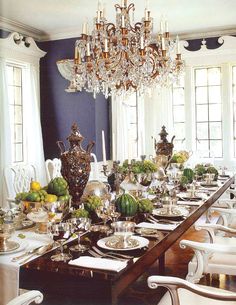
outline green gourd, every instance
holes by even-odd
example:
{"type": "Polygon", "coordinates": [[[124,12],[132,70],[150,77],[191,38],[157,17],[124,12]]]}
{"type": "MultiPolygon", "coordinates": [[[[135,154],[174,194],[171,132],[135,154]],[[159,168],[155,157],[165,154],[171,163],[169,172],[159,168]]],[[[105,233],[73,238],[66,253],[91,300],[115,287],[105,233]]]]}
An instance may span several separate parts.
{"type": "Polygon", "coordinates": [[[183,172],[183,176],[187,177],[189,183],[192,183],[194,175],[194,171],[190,168],[185,168],[183,172]]]}
{"type": "Polygon", "coordinates": [[[117,211],[121,213],[121,216],[126,217],[130,217],[134,216],[137,212],[137,202],[135,198],[131,195],[127,193],[124,193],[117,198],[115,203],[117,211]]]}

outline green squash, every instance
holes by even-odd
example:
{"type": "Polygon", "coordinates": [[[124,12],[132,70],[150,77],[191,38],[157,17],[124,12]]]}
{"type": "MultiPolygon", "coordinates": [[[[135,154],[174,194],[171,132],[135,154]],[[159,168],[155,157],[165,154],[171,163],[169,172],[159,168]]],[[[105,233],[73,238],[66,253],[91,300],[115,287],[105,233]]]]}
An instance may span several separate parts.
{"type": "Polygon", "coordinates": [[[185,168],[183,172],[183,176],[185,176],[188,180],[189,183],[192,183],[194,176],[194,171],[190,168],[185,168]]]}
{"type": "Polygon", "coordinates": [[[121,216],[126,217],[131,217],[136,215],[137,211],[137,202],[135,198],[131,195],[127,193],[124,193],[117,198],[115,203],[117,211],[122,214],[121,215],[121,216]]]}

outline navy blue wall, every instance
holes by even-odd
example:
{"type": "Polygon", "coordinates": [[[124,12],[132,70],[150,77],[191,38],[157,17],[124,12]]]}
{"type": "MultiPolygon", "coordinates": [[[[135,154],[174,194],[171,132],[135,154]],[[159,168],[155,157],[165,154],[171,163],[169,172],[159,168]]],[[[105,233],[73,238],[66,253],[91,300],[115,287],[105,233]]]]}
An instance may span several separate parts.
{"type": "Polygon", "coordinates": [[[70,133],[70,128],[73,122],[77,122],[81,132],[85,138],[83,146],[85,148],[91,139],[96,143],[93,151],[97,156],[98,160],[102,159],[101,144],[101,138],[102,128],[105,132],[107,156],[109,159],[110,151],[109,128],[110,127],[109,118],[109,104],[102,94],[98,95],[95,101],[91,93],[84,92],[68,93],[64,91],[68,85],[68,81],[61,76],[56,65],[56,61],[73,57],[73,49],[75,39],[66,39],[54,41],[38,43],[39,47],[48,53],[41,59],[40,68],[40,81],[41,103],[41,118],[44,144],[45,158],[52,158],[60,155],[56,143],[57,139],[66,142],[66,138],[70,133]]]}

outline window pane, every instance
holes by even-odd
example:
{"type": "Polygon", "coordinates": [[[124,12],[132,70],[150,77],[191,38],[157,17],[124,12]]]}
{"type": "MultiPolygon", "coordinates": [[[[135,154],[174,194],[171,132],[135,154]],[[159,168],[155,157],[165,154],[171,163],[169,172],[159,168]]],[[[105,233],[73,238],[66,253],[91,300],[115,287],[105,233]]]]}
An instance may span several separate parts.
{"type": "Polygon", "coordinates": [[[214,157],[218,158],[222,157],[223,153],[222,155],[222,141],[218,140],[220,141],[216,140],[212,140],[211,142],[210,140],[210,150],[212,153],[214,157]]]}
{"type": "Polygon", "coordinates": [[[221,104],[213,104],[209,105],[209,120],[212,121],[221,121],[221,104]]]}
{"type": "Polygon", "coordinates": [[[16,105],[20,105],[22,104],[21,93],[21,87],[15,87],[15,90],[14,101],[16,105]]]}
{"type": "Polygon", "coordinates": [[[19,162],[23,161],[23,145],[21,144],[15,144],[15,162],[19,162]]]}
{"type": "Polygon", "coordinates": [[[195,71],[196,75],[195,73],[196,77],[196,86],[202,86],[207,85],[207,69],[196,69],[195,71]]]}
{"type": "Polygon", "coordinates": [[[206,152],[204,151],[208,151],[208,141],[206,140],[202,140],[198,142],[197,140],[197,150],[201,152],[201,151],[206,152]]]}
{"type": "Polygon", "coordinates": [[[7,79],[8,85],[14,85],[14,81],[13,68],[12,66],[7,66],[7,79]]]}
{"type": "Polygon", "coordinates": [[[220,85],[221,83],[221,73],[220,68],[209,68],[208,71],[208,85],[220,85]]]}
{"type": "Polygon", "coordinates": [[[16,125],[15,128],[15,142],[21,142],[23,141],[22,126],[23,125],[16,125]]]}
{"type": "Polygon", "coordinates": [[[208,106],[206,105],[197,105],[196,111],[197,113],[196,112],[197,116],[197,121],[199,122],[208,121],[208,106]]]}
{"type": "Polygon", "coordinates": [[[22,107],[20,106],[15,106],[15,113],[14,118],[15,124],[19,124],[22,123],[22,107]]]}
{"type": "Polygon", "coordinates": [[[208,87],[197,87],[196,90],[196,103],[199,104],[206,104],[208,99],[207,88],[208,87]]]}
{"type": "Polygon", "coordinates": [[[184,88],[177,88],[173,89],[173,105],[177,105],[184,104],[184,88]]]}
{"type": "Polygon", "coordinates": [[[185,123],[176,123],[174,125],[175,137],[176,141],[178,139],[184,139],[185,135],[185,123]]]}
{"type": "Polygon", "coordinates": [[[21,86],[21,73],[22,69],[17,67],[14,67],[14,85],[17,86],[21,86]]]}
{"type": "Polygon", "coordinates": [[[197,123],[197,137],[199,140],[204,139],[208,139],[208,123],[197,123]]]}
{"type": "Polygon", "coordinates": [[[174,106],[173,109],[174,122],[184,122],[185,120],[184,106],[174,106]]]}
{"type": "Polygon", "coordinates": [[[213,139],[220,139],[222,138],[221,123],[222,122],[214,122],[209,124],[210,128],[210,138],[213,139]]]}
{"type": "Polygon", "coordinates": [[[213,87],[209,87],[209,103],[221,103],[221,87],[219,86],[211,86],[213,87]]]}

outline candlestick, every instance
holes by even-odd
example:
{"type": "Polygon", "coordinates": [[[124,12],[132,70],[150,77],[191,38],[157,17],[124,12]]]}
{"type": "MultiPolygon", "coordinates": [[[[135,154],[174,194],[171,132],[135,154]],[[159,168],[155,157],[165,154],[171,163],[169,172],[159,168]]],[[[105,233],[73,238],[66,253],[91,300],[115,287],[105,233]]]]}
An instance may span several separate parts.
{"type": "Polygon", "coordinates": [[[160,34],[163,34],[163,21],[161,21],[160,24],[160,34]]]}
{"type": "Polygon", "coordinates": [[[105,37],[105,50],[103,51],[108,52],[108,41],[105,37]]]}
{"type": "Polygon", "coordinates": [[[104,130],[102,130],[102,149],[103,161],[103,165],[107,165],[106,157],[106,153],[105,142],[104,130]]]}
{"type": "Polygon", "coordinates": [[[100,10],[98,10],[97,13],[97,23],[100,23],[100,10]]]}
{"type": "Polygon", "coordinates": [[[180,54],[180,49],[179,38],[177,34],[176,39],[176,53],[179,54],[180,54]]]}
{"type": "Polygon", "coordinates": [[[169,32],[168,25],[168,21],[165,21],[165,32],[169,32]]]}
{"type": "Polygon", "coordinates": [[[87,44],[87,56],[90,56],[90,45],[88,41],[87,44]]]}
{"type": "Polygon", "coordinates": [[[115,161],[117,157],[116,158],[116,153],[115,138],[115,134],[113,131],[112,138],[112,145],[113,157],[113,161],[115,161]]]}
{"type": "Polygon", "coordinates": [[[79,47],[75,46],[75,54],[74,58],[77,59],[78,57],[78,48],[79,47]]]}
{"type": "Polygon", "coordinates": [[[121,7],[124,7],[124,0],[121,0],[121,7]]]}
{"type": "Polygon", "coordinates": [[[148,21],[148,11],[146,7],[145,10],[145,21],[148,21]]]}
{"type": "Polygon", "coordinates": [[[140,38],[140,48],[143,49],[144,49],[144,38],[142,35],[140,38]]]}
{"type": "Polygon", "coordinates": [[[121,27],[124,28],[125,26],[125,18],[122,14],[121,19],[121,27]]]}
{"type": "Polygon", "coordinates": [[[166,50],[165,45],[165,40],[163,36],[162,38],[162,50],[166,50]]]}
{"type": "Polygon", "coordinates": [[[82,28],[82,34],[86,34],[86,23],[84,21],[82,28]]]}

